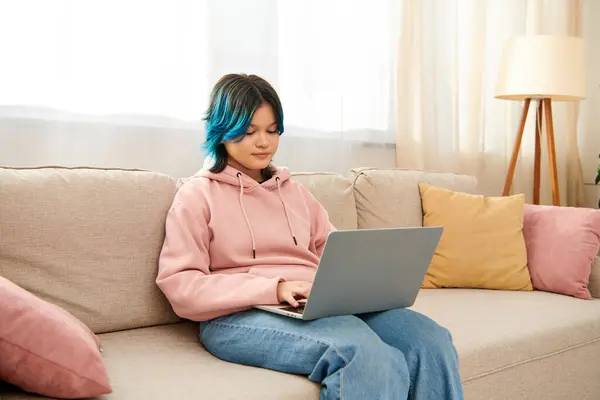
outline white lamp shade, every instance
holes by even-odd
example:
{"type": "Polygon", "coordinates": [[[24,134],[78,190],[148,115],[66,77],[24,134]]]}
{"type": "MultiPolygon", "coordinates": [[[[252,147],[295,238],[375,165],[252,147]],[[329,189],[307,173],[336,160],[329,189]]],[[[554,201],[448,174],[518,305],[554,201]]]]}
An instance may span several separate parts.
{"type": "Polygon", "coordinates": [[[581,37],[567,36],[537,35],[529,35],[516,37],[508,40],[503,49],[495,91],[495,97],[503,99],[522,100],[529,98],[549,98],[553,100],[579,100],[585,98],[585,52],[584,41],[581,37]]]}

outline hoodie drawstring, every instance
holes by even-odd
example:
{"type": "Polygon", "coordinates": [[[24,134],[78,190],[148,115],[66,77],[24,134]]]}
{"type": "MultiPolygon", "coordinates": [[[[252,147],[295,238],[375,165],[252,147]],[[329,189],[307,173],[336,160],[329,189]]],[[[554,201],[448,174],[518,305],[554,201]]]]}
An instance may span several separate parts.
{"type": "MultiPolygon", "coordinates": [[[[246,223],[251,237],[253,258],[254,260],[256,257],[256,244],[255,239],[250,222],[247,215],[244,205],[243,198],[244,192],[244,188],[242,178],[242,174],[238,172],[237,177],[239,181],[240,189],[240,197],[239,195],[240,206],[246,223]]],[[[298,245],[289,216],[288,210],[281,192],[280,181],[281,181],[279,177],[276,177],[277,188],[279,196],[283,206],[288,226],[295,245],[298,245]]]]}
{"type": "Polygon", "coordinates": [[[239,199],[242,212],[244,217],[251,237],[253,258],[254,260],[256,257],[256,247],[255,238],[246,212],[244,207],[243,200],[243,196],[244,188],[242,180],[242,174],[238,172],[237,175],[239,181],[240,187],[240,195],[239,199]]]}
{"type": "Polygon", "coordinates": [[[290,218],[289,217],[288,210],[281,192],[280,184],[280,180],[281,181],[279,177],[276,177],[277,188],[278,190],[279,196],[283,206],[286,218],[291,235],[296,246],[298,244],[294,233],[290,218]]]}

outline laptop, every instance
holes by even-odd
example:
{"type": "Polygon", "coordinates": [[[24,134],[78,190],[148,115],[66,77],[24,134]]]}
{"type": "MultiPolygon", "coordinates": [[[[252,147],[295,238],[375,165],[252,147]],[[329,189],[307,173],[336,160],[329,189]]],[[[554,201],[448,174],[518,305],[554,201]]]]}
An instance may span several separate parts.
{"type": "Polygon", "coordinates": [[[278,305],[261,305],[256,308],[294,318],[305,320],[312,320],[329,316],[348,315],[410,307],[414,303],[425,275],[443,232],[443,227],[420,227],[418,228],[395,228],[333,231],[328,236],[308,299],[300,302],[299,308],[284,304],[278,305]]]}

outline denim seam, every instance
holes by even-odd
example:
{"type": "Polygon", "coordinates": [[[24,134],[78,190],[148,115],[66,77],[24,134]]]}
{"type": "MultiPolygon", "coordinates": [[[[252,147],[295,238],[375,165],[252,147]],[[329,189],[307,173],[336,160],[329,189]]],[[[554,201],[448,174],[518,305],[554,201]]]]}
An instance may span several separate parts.
{"type": "MultiPolygon", "coordinates": [[[[343,374],[344,370],[343,367],[340,371],[340,400],[343,400],[344,396],[343,385],[343,374]]],[[[348,364],[346,361],[346,365],[348,364]]],[[[337,354],[337,351],[336,352],[337,354]]]]}
{"type": "Polygon", "coordinates": [[[242,328],[269,331],[277,333],[283,333],[304,339],[309,339],[319,343],[325,344],[332,348],[339,357],[343,360],[346,365],[350,362],[342,355],[337,347],[333,343],[307,335],[284,331],[273,328],[268,328],[242,324],[234,324],[223,322],[209,322],[209,325],[214,324],[231,327],[240,327],[242,328]]]}

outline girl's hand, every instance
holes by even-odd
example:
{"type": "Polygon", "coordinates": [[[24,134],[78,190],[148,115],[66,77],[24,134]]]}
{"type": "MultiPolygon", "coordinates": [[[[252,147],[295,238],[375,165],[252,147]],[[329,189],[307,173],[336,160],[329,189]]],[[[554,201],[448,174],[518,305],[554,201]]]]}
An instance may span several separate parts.
{"type": "Polygon", "coordinates": [[[291,281],[287,282],[279,282],[277,289],[277,298],[280,303],[287,302],[294,307],[298,307],[299,303],[295,298],[308,298],[312,287],[312,283],[301,281],[291,281]]]}

